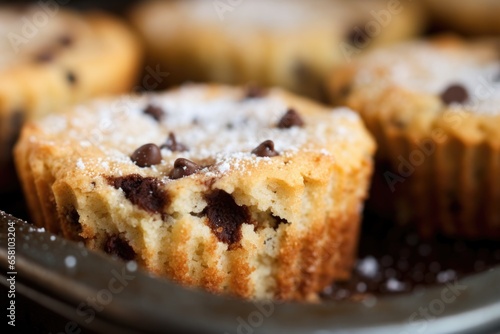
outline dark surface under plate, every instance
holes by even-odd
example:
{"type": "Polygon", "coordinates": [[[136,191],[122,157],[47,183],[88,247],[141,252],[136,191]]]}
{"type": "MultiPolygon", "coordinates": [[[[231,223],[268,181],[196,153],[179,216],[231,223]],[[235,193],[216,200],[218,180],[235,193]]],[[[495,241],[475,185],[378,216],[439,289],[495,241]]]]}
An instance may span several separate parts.
{"type": "MultiPolygon", "coordinates": [[[[16,292],[18,326],[24,326],[32,332],[71,332],[74,327],[85,333],[110,331],[192,333],[360,333],[493,333],[500,330],[500,267],[500,247],[498,243],[485,241],[469,242],[451,240],[440,237],[432,241],[423,241],[411,230],[400,228],[367,217],[364,222],[360,242],[359,256],[353,278],[348,282],[335,284],[324,291],[321,305],[283,304],[272,303],[260,305],[184,289],[165,280],[155,278],[135,267],[135,263],[125,263],[102,254],[88,251],[80,244],[69,242],[16,219],[16,292]],[[130,278],[118,293],[110,293],[110,284],[118,273],[130,278]]],[[[0,256],[3,276],[7,271],[7,224],[14,219],[0,214],[0,256]]],[[[14,212],[21,214],[25,212],[21,202],[11,195],[0,200],[14,212]]],[[[2,286],[1,295],[7,295],[7,286],[2,286]]]]}

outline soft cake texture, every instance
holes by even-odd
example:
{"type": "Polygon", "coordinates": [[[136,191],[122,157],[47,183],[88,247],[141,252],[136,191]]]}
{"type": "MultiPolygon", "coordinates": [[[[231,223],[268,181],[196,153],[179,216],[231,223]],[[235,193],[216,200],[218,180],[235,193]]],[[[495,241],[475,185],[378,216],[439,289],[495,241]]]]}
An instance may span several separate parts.
{"type": "Polygon", "coordinates": [[[372,52],[331,78],[330,87],[331,98],[334,102],[347,105],[359,112],[379,144],[378,163],[379,172],[372,189],[379,194],[370,205],[376,211],[393,215],[400,222],[416,222],[424,235],[430,236],[439,233],[470,238],[500,238],[500,135],[500,75],[498,39],[486,39],[467,41],[451,36],[442,36],[432,40],[416,41],[372,52]]]}
{"type": "Polygon", "coordinates": [[[25,126],[16,149],[16,163],[34,220],[37,225],[72,239],[83,240],[88,247],[120,256],[127,260],[134,259],[150,271],[189,286],[202,287],[217,293],[228,293],[246,298],[274,298],[286,300],[309,300],[334,279],[348,279],[354,260],[360,217],[372,170],[374,143],[356,114],[345,108],[332,110],[276,89],[261,92],[222,86],[185,86],[169,92],[97,102],[25,126]],[[149,166],[157,152],[151,143],[161,147],[161,161],[149,166]]]}

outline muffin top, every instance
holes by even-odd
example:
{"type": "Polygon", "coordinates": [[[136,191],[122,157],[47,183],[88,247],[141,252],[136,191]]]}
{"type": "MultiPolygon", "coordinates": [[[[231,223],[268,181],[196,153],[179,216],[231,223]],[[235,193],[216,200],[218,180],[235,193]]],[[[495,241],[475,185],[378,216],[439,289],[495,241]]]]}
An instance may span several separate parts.
{"type": "Polygon", "coordinates": [[[29,126],[34,130],[32,139],[44,146],[50,146],[66,152],[70,169],[76,167],[83,173],[96,174],[104,173],[118,174],[126,170],[147,174],[159,174],[166,177],[177,158],[192,160],[212,167],[202,169],[202,174],[210,175],[242,169],[245,164],[265,163],[274,157],[273,152],[257,152],[260,145],[269,140],[280,160],[305,152],[341,158],[340,154],[346,154],[348,147],[352,145],[351,157],[345,157],[345,163],[371,151],[372,145],[357,115],[346,108],[330,109],[294,96],[277,89],[263,91],[255,88],[243,89],[215,86],[194,85],[182,87],[167,93],[125,97],[112,101],[102,100],[89,105],[78,107],[68,114],[51,116],[38,123],[29,126]],[[161,150],[159,160],[153,157],[153,162],[139,162],[132,155],[145,144],[153,144],[161,150]]]}
{"type": "Polygon", "coordinates": [[[79,13],[62,7],[54,3],[40,3],[28,6],[8,7],[0,5],[0,114],[8,115],[18,113],[22,114],[24,119],[56,111],[63,107],[100,94],[109,94],[127,91],[132,87],[142,56],[142,52],[137,38],[130,28],[121,21],[107,14],[96,12],[79,13]]]}

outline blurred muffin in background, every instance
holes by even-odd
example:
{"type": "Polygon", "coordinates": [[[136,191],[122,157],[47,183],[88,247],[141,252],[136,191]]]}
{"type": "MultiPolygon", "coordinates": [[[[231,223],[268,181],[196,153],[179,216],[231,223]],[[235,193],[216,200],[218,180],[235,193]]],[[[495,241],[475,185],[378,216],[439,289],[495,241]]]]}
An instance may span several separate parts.
{"type": "Polygon", "coordinates": [[[143,37],[147,48],[150,66],[163,67],[170,73],[166,83],[171,85],[189,81],[211,81],[234,84],[244,84],[251,83],[263,86],[279,85],[297,93],[324,100],[324,75],[330,72],[334,65],[345,63],[365,50],[404,39],[419,33],[424,26],[423,16],[417,3],[408,4],[397,1],[376,1],[372,0],[350,1],[259,0],[249,1],[211,1],[193,0],[189,1],[149,1],[139,4],[131,13],[131,19],[143,37]]]}
{"type": "Polygon", "coordinates": [[[450,28],[465,34],[500,34],[500,20],[498,19],[500,15],[500,2],[496,0],[476,0],[472,1],[468,0],[424,0],[432,15],[436,25],[440,28],[450,28]]]}
{"type": "Polygon", "coordinates": [[[5,190],[13,183],[9,175],[13,144],[24,121],[57,111],[66,106],[95,96],[120,93],[130,90],[135,82],[142,62],[142,52],[138,38],[125,24],[111,16],[101,13],[77,13],[60,7],[56,4],[40,2],[26,7],[0,7],[0,96],[0,189],[5,190]]]}
{"type": "Polygon", "coordinates": [[[434,236],[437,232],[453,237],[500,239],[500,72],[498,38],[470,40],[449,36],[441,36],[433,39],[409,42],[376,50],[360,58],[331,77],[330,88],[332,101],[342,105],[346,105],[359,112],[378,142],[377,167],[368,206],[381,215],[387,215],[401,223],[416,223],[424,236],[434,236]]]}

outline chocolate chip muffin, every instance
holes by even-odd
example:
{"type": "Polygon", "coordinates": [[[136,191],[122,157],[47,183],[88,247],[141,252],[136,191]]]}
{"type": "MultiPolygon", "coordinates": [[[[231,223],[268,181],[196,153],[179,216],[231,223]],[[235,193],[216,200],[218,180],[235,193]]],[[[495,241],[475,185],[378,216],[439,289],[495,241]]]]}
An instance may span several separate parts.
{"type": "Polygon", "coordinates": [[[500,3],[495,0],[477,0],[473,1],[467,0],[424,0],[436,23],[447,28],[451,28],[466,34],[500,34],[500,23],[498,19],[500,12],[500,3]]]}
{"type": "Polygon", "coordinates": [[[371,0],[350,1],[342,0],[323,1],[279,0],[227,1],[175,1],[150,1],[142,3],[131,12],[131,20],[144,38],[151,66],[160,65],[171,73],[165,82],[176,84],[187,81],[218,82],[233,84],[253,83],[262,86],[278,85],[292,91],[318,99],[325,99],[324,77],[335,65],[347,62],[370,48],[407,38],[420,32],[425,22],[418,3],[405,2],[393,7],[385,1],[371,0]]]}
{"type": "MultiPolygon", "coordinates": [[[[51,112],[55,112],[63,107],[97,95],[120,93],[131,89],[138,73],[141,60],[141,52],[138,39],[123,23],[112,17],[99,13],[90,13],[80,14],[46,3],[41,2],[31,6],[15,8],[2,6],[0,12],[0,171],[11,160],[12,148],[23,122],[51,112]]],[[[3,184],[9,177],[1,177],[0,188],[4,189],[3,184]]]]}
{"type": "Polygon", "coordinates": [[[468,41],[450,36],[442,36],[435,39],[412,42],[376,51],[364,57],[331,79],[332,100],[349,106],[359,112],[378,141],[379,147],[377,162],[378,169],[371,204],[378,211],[387,211],[401,223],[416,222],[424,235],[431,236],[437,233],[469,238],[500,238],[500,118],[500,89],[499,40],[493,39],[468,41]]]}
{"type": "Polygon", "coordinates": [[[216,293],[228,293],[245,298],[293,300],[308,300],[333,280],[348,278],[354,260],[360,217],[371,174],[374,143],[357,114],[347,109],[330,109],[278,90],[241,89],[222,86],[186,86],[166,93],[98,102],[25,126],[15,151],[16,163],[33,218],[37,225],[75,240],[81,240],[90,248],[116,255],[126,260],[134,260],[155,274],[169,278],[188,286],[201,287],[216,293]]]}

